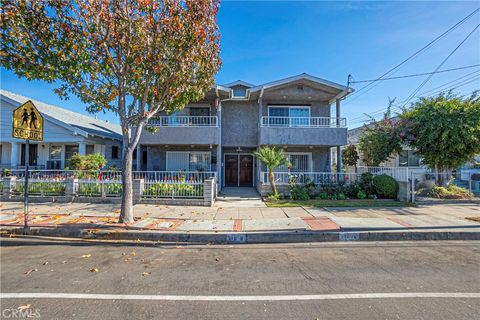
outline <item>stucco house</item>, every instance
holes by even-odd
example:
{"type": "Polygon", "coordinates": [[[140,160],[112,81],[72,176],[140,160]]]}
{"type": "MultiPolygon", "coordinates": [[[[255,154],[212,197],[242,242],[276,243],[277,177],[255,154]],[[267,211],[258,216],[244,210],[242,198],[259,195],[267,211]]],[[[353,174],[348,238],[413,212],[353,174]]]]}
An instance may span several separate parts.
{"type": "Polygon", "coordinates": [[[348,87],[306,74],[295,76],[259,85],[251,84],[240,80],[223,85],[216,85],[207,92],[203,100],[190,104],[184,109],[172,115],[162,114],[149,124],[159,130],[154,133],[143,131],[136,154],[135,168],[141,170],[166,171],[195,171],[216,172],[220,187],[256,187],[259,191],[267,182],[265,169],[253,155],[261,146],[278,146],[287,153],[292,167],[276,169],[285,172],[329,172],[331,167],[330,150],[333,146],[340,154],[340,147],[347,144],[346,119],[341,117],[339,102],[353,90],[348,87]]]}
{"type": "Polygon", "coordinates": [[[44,118],[44,140],[40,142],[30,142],[29,153],[29,164],[32,168],[57,170],[68,167],[68,162],[74,153],[82,154],[99,153],[104,155],[107,160],[107,167],[114,165],[120,168],[121,164],[121,143],[122,139],[120,126],[56,106],[51,105],[0,89],[0,130],[0,164],[2,168],[22,168],[25,164],[25,141],[12,138],[12,111],[30,99],[42,114],[44,118]]]}

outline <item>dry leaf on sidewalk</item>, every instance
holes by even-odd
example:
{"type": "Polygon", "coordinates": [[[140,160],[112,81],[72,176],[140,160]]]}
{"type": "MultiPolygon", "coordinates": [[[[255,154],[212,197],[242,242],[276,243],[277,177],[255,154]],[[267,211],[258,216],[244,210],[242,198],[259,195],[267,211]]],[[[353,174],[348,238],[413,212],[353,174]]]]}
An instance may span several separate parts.
{"type": "Polygon", "coordinates": [[[35,272],[39,270],[35,268],[36,269],[32,269],[23,273],[26,275],[28,275],[32,273],[33,272],[35,272]]]}
{"type": "Polygon", "coordinates": [[[22,310],[30,308],[32,306],[29,304],[25,304],[27,305],[22,305],[17,308],[18,310],[22,310]]]}
{"type": "Polygon", "coordinates": [[[148,272],[143,272],[142,275],[142,277],[146,277],[150,275],[152,273],[148,272]]]}
{"type": "Polygon", "coordinates": [[[97,272],[100,270],[97,268],[92,268],[91,267],[90,272],[97,272]]]}
{"type": "Polygon", "coordinates": [[[91,254],[87,254],[80,256],[83,258],[87,258],[91,257],[91,254]]]}

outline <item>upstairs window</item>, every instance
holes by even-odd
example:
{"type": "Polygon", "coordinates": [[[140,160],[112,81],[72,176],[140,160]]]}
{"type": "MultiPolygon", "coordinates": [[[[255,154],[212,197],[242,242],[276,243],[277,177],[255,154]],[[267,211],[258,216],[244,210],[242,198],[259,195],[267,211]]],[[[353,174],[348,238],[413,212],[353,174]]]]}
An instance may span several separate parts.
{"type": "Polygon", "coordinates": [[[269,120],[269,125],[290,126],[309,126],[310,106],[269,106],[268,110],[269,120]]]}
{"type": "Polygon", "coordinates": [[[420,159],[419,157],[414,150],[404,150],[400,152],[399,157],[399,166],[402,167],[416,167],[420,166],[420,159]]]}
{"type": "Polygon", "coordinates": [[[242,87],[238,87],[233,89],[233,96],[238,98],[242,98],[246,97],[246,88],[242,87]]]}

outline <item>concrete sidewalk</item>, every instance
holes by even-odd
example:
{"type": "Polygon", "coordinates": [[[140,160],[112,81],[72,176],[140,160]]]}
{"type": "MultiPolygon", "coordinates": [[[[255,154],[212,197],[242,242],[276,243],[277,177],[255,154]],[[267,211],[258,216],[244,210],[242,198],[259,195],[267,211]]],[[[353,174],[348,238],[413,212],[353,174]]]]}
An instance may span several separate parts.
{"type": "MultiPolygon", "coordinates": [[[[392,208],[320,208],[298,207],[273,208],[205,207],[150,205],[134,205],[136,222],[127,226],[118,224],[119,206],[111,204],[94,204],[76,203],[66,204],[46,203],[30,205],[29,224],[33,227],[73,227],[126,230],[148,230],[178,232],[251,232],[274,231],[377,231],[427,229],[480,229],[480,223],[465,218],[480,217],[480,206],[476,204],[425,205],[416,207],[392,208]]],[[[0,226],[3,228],[23,226],[23,203],[5,202],[1,204],[0,226]]]]}

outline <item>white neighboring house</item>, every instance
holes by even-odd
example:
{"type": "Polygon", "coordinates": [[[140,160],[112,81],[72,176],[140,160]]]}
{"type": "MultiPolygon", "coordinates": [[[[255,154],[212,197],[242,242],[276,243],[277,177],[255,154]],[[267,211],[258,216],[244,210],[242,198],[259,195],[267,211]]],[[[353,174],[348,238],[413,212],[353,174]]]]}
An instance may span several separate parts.
{"type": "Polygon", "coordinates": [[[0,164],[2,168],[22,168],[25,164],[25,141],[12,138],[12,116],[13,110],[30,99],[44,117],[44,140],[40,142],[31,141],[29,151],[29,165],[38,169],[63,169],[68,166],[68,162],[75,153],[82,155],[95,153],[99,153],[105,156],[107,160],[107,167],[113,165],[121,167],[121,146],[122,138],[120,126],[56,106],[51,105],[10,92],[0,89],[0,139],[1,143],[0,150],[0,164]]]}

